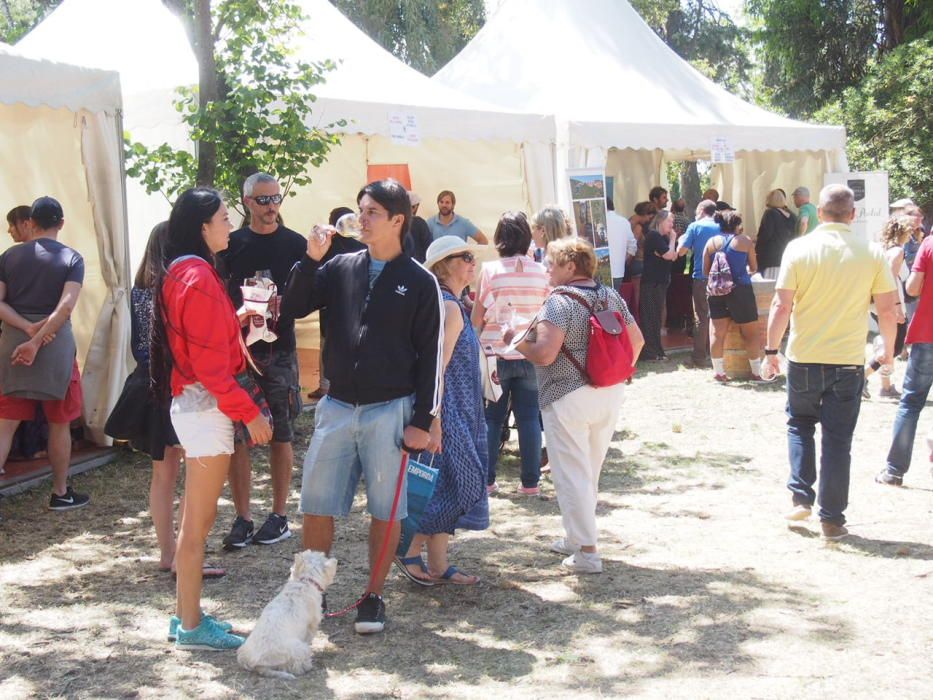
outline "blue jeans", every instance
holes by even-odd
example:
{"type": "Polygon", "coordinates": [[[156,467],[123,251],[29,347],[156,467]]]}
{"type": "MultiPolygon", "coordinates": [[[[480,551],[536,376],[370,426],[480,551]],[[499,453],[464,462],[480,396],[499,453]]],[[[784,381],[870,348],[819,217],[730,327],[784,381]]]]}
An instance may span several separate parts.
{"type": "Polygon", "coordinates": [[[518,434],[521,463],[521,480],[524,487],[537,487],[540,477],[542,434],[538,403],[538,389],[534,366],[526,360],[511,360],[499,358],[497,362],[497,372],[502,392],[500,399],[495,403],[489,402],[485,411],[488,448],[487,485],[496,481],[496,467],[499,456],[500,435],[507,413],[510,396],[518,427],[518,434]]]}
{"type": "Polygon", "coordinates": [[[788,483],[795,504],[811,506],[815,500],[813,485],[816,481],[816,454],[814,436],[816,423],[821,423],[821,451],[819,481],[819,516],[821,520],[839,525],[845,522],[843,512],[847,506],[851,459],[851,444],[860,409],[864,374],[863,367],[850,365],[808,364],[788,362],[787,387],[788,444],[791,473],[788,483]]]}
{"type": "Polygon", "coordinates": [[[903,385],[903,392],[895,418],[892,443],[887,459],[887,470],[890,474],[902,477],[910,468],[911,456],[919,415],[924,406],[933,383],[933,343],[914,343],[911,348],[909,360],[903,385]]]}

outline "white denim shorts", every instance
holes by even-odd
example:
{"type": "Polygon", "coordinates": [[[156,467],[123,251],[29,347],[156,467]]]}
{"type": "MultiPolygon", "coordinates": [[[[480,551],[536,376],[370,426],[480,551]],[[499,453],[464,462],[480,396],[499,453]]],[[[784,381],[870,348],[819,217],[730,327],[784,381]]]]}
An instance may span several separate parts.
{"type": "Polygon", "coordinates": [[[182,394],[173,397],[170,412],[171,421],[180,443],[189,459],[222,455],[234,454],[234,425],[232,420],[219,410],[215,397],[207,391],[201,383],[198,382],[184,387],[182,394]]]}

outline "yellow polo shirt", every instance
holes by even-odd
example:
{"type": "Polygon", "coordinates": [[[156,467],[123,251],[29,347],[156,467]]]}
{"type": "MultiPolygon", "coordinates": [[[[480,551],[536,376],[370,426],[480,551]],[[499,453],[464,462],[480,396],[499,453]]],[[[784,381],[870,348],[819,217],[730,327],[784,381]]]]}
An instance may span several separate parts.
{"type": "Polygon", "coordinates": [[[895,291],[895,281],[879,245],[857,239],[848,225],[839,223],[823,223],[809,234],[790,242],[785,250],[775,289],[792,290],[794,294],[790,336],[786,355],[794,362],[861,366],[864,362],[868,310],[873,295],[895,291]]]}

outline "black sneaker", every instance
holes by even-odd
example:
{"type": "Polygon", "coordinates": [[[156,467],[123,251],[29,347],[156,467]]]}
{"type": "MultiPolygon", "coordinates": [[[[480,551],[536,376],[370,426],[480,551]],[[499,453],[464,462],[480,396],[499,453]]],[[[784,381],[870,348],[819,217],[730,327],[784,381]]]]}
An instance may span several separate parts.
{"type": "Polygon", "coordinates": [[[252,541],[254,529],[253,522],[237,516],[233,524],[230,532],[223,540],[224,548],[230,551],[246,547],[252,541]]]}
{"type": "Polygon", "coordinates": [[[359,606],[355,623],[355,631],[361,635],[378,633],[383,631],[385,626],[385,606],[382,597],[374,593],[370,593],[359,606]]]}
{"type": "Polygon", "coordinates": [[[255,543],[266,545],[270,545],[289,538],[291,534],[286,517],[275,513],[271,513],[256,535],[252,538],[255,543]]]}
{"type": "Polygon", "coordinates": [[[88,504],[90,499],[88,495],[76,493],[71,486],[68,486],[65,494],[61,496],[57,495],[53,492],[51,495],[48,509],[55,511],[64,511],[83,507],[88,504]]]}

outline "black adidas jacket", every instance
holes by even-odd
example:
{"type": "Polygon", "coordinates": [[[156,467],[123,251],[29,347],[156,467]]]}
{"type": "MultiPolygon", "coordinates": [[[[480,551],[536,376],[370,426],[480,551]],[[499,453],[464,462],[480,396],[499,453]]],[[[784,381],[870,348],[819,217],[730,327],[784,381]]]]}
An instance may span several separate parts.
{"type": "Polygon", "coordinates": [[[435,277],[404,253],[388,262],[370,292],[369,287],[369,250],[340,255],[322,264],[305,255],[291,270],[283,299],[282,313],[299,319],[316,310],[327,308],[323,370],[330,383],[329,395],[338,400],[355,405],[373,404],[415,394],[414,413],[410,424],[427,431],[439,409],[442,383],[443,300],[435,277]]]}

